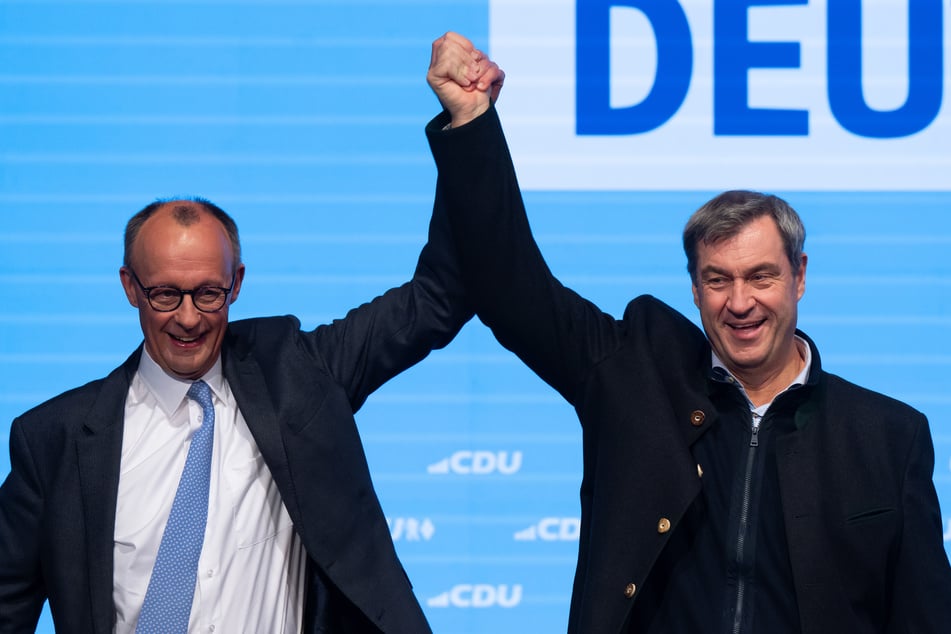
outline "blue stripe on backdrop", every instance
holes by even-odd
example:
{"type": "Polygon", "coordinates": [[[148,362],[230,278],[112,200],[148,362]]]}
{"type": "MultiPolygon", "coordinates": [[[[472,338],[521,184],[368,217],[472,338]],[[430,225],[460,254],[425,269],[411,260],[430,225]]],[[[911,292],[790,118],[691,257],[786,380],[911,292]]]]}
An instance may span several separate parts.
{"type": "MultiPolygon", "coordinates": [[[[234,317],[294,312],[310,327],[327,321],[409,276],[426,232],[435,175],[421,128],[438,107],[423,79],[431,40],[449,28],[469,34],[484,47],[488,38],[487,2],[361,1],[54,2],[5,0],[0,9],[0,317],[0,438],[16,414],[61,391],[100,376],[122,361],[141,338],[134,314],[126,304],[117,280],[122,226],[130,214],[159,195],[206,195],[233,213],[242,229],[249,274],[234,317]]],[[[368,456],[398,549],[435,630],[440,633],[558,631],[564,629],[577,543],[577,492],[580,481],[580,434],[571,409],[473,323],[451,345],[382,388],[358,414],[368,456]]],[[[827,369],[907,401],[929,414],[936,439],[936,482],[946,516],[951,518],[951,326],[949,193],[786,193],[808,224],[808,291],[801,305],[801,326],[819,343],[827,369]]],[[[637,294],[649,291],[694,316],[678,235],[685,219],[712,192],[531,192],[525,196],[539,241],[557,275],[615,315],[637,294]]],[[[9,469],[5,450],[0,455],[0,475],[9,469]]],[[[39,631],[53,631],[48,616],[39,631]]]]}

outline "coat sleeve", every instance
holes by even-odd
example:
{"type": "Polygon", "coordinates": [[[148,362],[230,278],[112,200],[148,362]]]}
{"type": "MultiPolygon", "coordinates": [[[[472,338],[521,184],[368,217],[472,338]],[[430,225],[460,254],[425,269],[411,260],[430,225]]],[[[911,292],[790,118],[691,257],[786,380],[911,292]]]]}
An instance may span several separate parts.
{"type": "Polygon", "coordinates": [[[315,356],[320,358],[335,382],[345,390],[354,411],[358,410],[370,394],[391,378],[425,358],[432,350],[446,346],[473,315],[464,290],[445,214],[438,209],[434,209],[428,232],[428,240],[421,251],[413,277],[407,282],[348,312],[345,316],[302,336],[303,345],[315,356]]]}
{"type": "Polygon", "coordinates": [[[903,518],[901,539],[897,550],[892,587],[891,623],[887,631],[894,634],[905,633],[937,634],[947,632],[951,626],[951,570],[944,544],[942,521],[938,500],[933,482],[934,449],[927,421],[922,414],[908,457],[902,490],[903,518]]]}
{"type": "Polygon", "coordinates": [[[532,235],[510,155],[496,110],[491,107],[484,115],[459,128],[443,129],[449,117],[444,113],[428,124],[427,134],[438,169],[436,207],[446,209],[468,293],[480,319],[491,329],[501,344],[518,355],[526,364],[574,405],[590,368],[615,348],[619,341],[619,326],[617,321],[560,283],[551,272],[532,235]]]}
{"type": "Polygon", "coordinates": [[[10,435],[10,447],[11,469],[5,481],[0,487],[0,633],[26,632],[35,630],[46,596],[46,591],[41,572],[39,553],[40,520],[42,516],[43,500],[41,487],[29,446],[18,421],[14,421],[10,435]]]}

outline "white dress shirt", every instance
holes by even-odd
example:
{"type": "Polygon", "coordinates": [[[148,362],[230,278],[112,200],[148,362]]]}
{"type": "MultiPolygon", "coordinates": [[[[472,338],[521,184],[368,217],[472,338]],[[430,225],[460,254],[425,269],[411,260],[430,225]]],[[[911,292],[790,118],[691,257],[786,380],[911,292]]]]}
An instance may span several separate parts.
{"type": "MultiPolygon", "coordinates": [[[[300,633],[302,624],[305,554],[277,489],[223,375],[220,359],[203,378],[212,390],[216,414],[207,524],[188,629],[189,633],[227,632],[300,633]]],[[[133,634],[193,433],[201,424],[201,407],[185,395],[191,383],[168,376],[143,350],[140,365],[130,387],[126,402],[114,542],[114,600],[117,618],[115,633],[133,634]]]]}

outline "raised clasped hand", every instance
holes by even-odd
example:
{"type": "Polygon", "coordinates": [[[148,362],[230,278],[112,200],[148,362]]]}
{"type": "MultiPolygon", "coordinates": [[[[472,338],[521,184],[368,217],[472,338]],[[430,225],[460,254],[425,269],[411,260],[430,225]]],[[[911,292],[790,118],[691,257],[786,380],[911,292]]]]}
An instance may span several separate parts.
{"type": "Polygon", "coordinates": [[[474,119],[486,111],[497,100],[506,74],[481,51],[475,48],[470,40],[456,33],[448,32],[433,42],[431,60],[427,76],[427,81],[442,105],[451,114],[453,127],[458,127],[474,119]]]}

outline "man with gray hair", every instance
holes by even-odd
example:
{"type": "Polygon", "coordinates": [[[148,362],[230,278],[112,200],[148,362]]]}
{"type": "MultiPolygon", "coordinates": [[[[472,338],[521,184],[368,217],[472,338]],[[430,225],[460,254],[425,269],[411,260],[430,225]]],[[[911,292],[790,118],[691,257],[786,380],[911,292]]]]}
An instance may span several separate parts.
{"type": "Polygon", "coordinates": [[[579,553],[567,631],[574,633],[849,633],[943,633],[951,628],[951,571],[943,543],[940,510],[933,483],[934,452],[926,416],[902,403],[823,371],[816,345],[797,326],[797,305],[805,291],[807,256],[802,252],[805,232],[796,211],[778,197],[747,191],[727,191],[702,206],[688,221],[683,237],[694,298],[704,330],[659,300],[646,295],[634,299],[618,320],[555,280],[533,239],[498,116],[487,94],[442,79],[472,49],[468,40],[451,32],[436,42],[428,79],[444,108],[458,116],[440,115],[426,129],[439,171],[438,207],[447,212],[468,297],[497,338],[574,406],[584,431],[579,553]]]}

